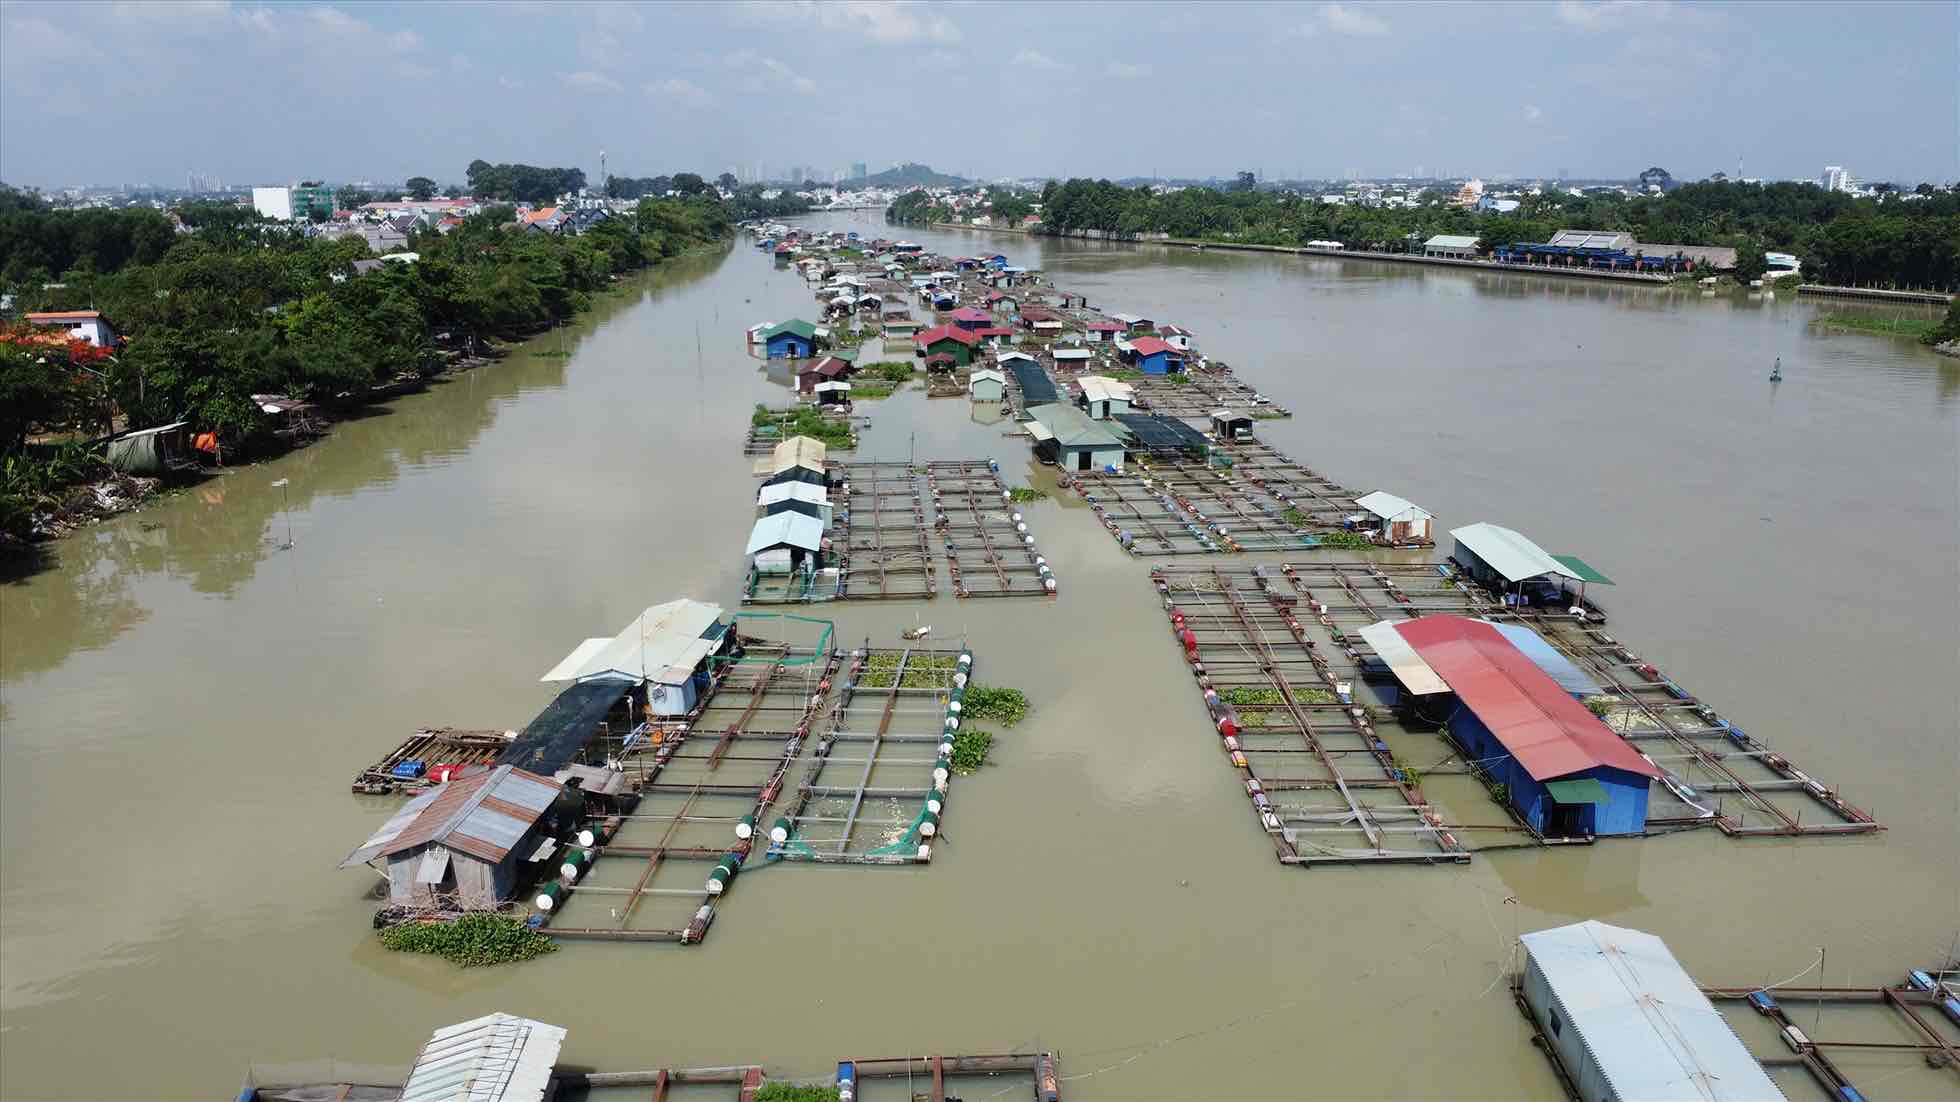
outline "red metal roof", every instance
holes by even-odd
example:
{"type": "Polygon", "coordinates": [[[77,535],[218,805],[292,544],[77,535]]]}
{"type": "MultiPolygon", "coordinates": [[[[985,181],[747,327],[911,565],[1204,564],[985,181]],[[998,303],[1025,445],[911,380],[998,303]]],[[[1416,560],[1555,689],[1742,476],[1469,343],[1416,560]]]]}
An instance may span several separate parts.
{"type": "Polygon", "coordinates": [[[1099,320],[1088,323],[1085,328],[1092,331],[1107,332],[1122,332],[1127,330],[1126,326],[1118,322],[1106,320],[1099,320]]]}
{"type": "Polygon", "coordinates": [[[964,307],[952,312],[951,317],[958,321],[978,321],[983,322],[992,320],[990,315],[985,311],[974,307],[964,307]]]}
{"type": "Polygon", "coordinates": [[[1037,305],[1026,305],[1020,311],[1021,318],[1027,321],[1042,321],[1061,320],[1060,316],[1053,311],[1043,306],[1037,305]]]}
{"type": "Polygon", "coordinates": [[[953,339],[965,345],[970,346],[978,342],[980,338],[972,332],[950,325],[942,325],[924,331],[916,335],[915,342],[919,347],[928,347],[942,340],[953,339]]]}
{"type": "Polygon", "coordinates": [[[31,312],[24,316],[31,322],[82,321],[99,319],[102,315],[97,310],[77,310],[75,311],[31,312]]]}
{"type": "Polygon", "coordinates": [[[1660,777],[1660,771],[1561,687],[1489,623],[1453,616],[1429,616],[1395,625],[1397,631],[1534,778],[1543,781],[1602,766],[1650,777],[1660,777]]]}
{"type": "Polygon", "coordinates": [[[1010,327],[990,326],[971,331],[977,336],[984,338],[991,337],[1012,336],[1016,331],[1010,327]]]}
{"type": "Polygon", "coordinates": [[[1157,337],[1143,337],[1131,342],[1131,347],[1138,356],[1148,356],[1167,351],[1176,351],[1173,347],[1157,337]]]}

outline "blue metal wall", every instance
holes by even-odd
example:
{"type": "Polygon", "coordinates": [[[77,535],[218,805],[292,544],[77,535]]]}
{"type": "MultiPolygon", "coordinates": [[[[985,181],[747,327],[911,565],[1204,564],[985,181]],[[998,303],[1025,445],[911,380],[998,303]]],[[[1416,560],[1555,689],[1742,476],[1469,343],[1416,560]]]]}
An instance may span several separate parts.
{"type": "MultiPolygon", "coordinates": [[[[1458,703],[1448,723],[1451,736],[1464,748],[1467,756],[1480,764],[1496,782],[1506,786],[1509,803],[1534,830],[1544,833],[1554,802],[1543,783],[1531,776],[1473,711],[1458,703]]],[[[1582,826],[1597,836],[1644,833],[1650,783],[1647,777],[1603,766],[1556,778],[1560,780],[1594,779],[1602,783],[1608,799],[1604,805],[1591,805],[1581,819],[1582,826]]]]}

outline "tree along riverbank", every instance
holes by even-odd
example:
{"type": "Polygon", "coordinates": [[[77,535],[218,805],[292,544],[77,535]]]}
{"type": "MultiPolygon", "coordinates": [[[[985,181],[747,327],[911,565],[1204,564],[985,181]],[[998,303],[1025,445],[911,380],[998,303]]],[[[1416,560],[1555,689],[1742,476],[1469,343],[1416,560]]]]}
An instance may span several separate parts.
{"type": "MultiPolygon", "coordinates": [[[[1656,196],[1574,195],[1555,189],[1524,197],[1513,212],[1483,211],[1456,205],[1440,192],[1425,192],[1419,204],[1393,207],[1321,202],[1318,197],[1290,192],[1192,187],[1162,192],[1147,186],[1128,188],[1105,181],[1050,182],[1039,195],[1039,233],[1072,236],[1084,231],[1117,239],[1144,239],[1151,235],[1224,244],[1301,247],[1315,241],[1337,241],[1350,250],[1395,253],[1437,234],[1476,236],[1484,248],[1548,241],[1560,228],[1623,231],[1644,242],[1736,248],[1738,277],[1744,282],[1761,277],[1765,250],[1791,252],[1800,258],[1807,278],[1846,285],[1953,289],[1960,286],[1960,190],[1924,185],[1910,196],[1857,197],[1805,183],[1750,184],[1715,181],[1686,184],[1656,196]]],[[[899,197],[889,215],[899,222],[946,222],[953,210],[922,190],[899,197]]],[[[1014,220],[1032,207],[1028,198],[991,189],[981,204],[1014,220]]]]}
{"type": "MultiPolygon", "coordinates": [[[[110,272],[83,268],[32,294],[27,309],[87,307],[101,311],[125,337],[115,352],[86,352],[44,330],[19,325],[0,333],[0,555],[19,551],[95,518],[132,507],[154,489],[111,472],[99,444],[108,431],[183,422],[227,463],[279,453],[304,437],[265,395],[302,402],[325,417],[418,388],[433,377],[494,359],[500,345],[547,331],[590,308],[594,295],[615,284],[620,276],[731,239],[731,212],[713,198],[643,200],[633,213],[604,220],[577,237],[518,229],[508,207],[491,208],[445,234],[424,230],[407,242],[416,259],[354,266],[369,254],[360,238],[307,239],[230,207],[213,214],[202,230],[155,247],[153,243],[82,258],[90,266],[110,260],[110,272]]],[[[28,211],[25,217],[61,219],[69,212],[28,211]]]]}

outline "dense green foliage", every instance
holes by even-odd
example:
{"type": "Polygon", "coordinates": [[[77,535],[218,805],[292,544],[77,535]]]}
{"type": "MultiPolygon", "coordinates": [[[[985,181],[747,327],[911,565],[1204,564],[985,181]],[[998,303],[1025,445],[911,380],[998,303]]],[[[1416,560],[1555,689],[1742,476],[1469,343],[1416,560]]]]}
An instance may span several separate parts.
{"type": "Polygon", "coordinates": [[[985,762],[993,741],[992,733],[980,728],[964,727],[954,736],[951,760],[953,772],[960,774],[972,774],[985,762]]]}
{"type": "Polygon", "coordinates": [[[409,922],[383,929],[378,935],[383,944],[390,950],[438,955],[464,967],[484,966],[527,960],[555,951],[557,946],[549,937],[529,928],[516,919],[498,915],[477,913],[465,915],[450,923],[409,922]]]}
{"type": "MultiPolygon", "coordinates": [[[[1479,235],[1486,247],[1547,240],[1561,227],[1627,231],[1644,243],[1735,247],[1759,275],[1763,249],[1794,253],[1802,260],[1808,281],[1865,286],[1960,288],[1960,191],[1924,188],[1913,197],[1862,198],[1805,183],[1750,184],[1713,181],[1686,184],[1657,196],[1549,193],[1525,198],[1512,213],[1478,212],[1431,200],[1407,209],[1326,203],[1290,192],[1191,188],[1160,194],[1147,187],[1128,188],[1103,180],[1076,179],[1048,185],[1041,197],[1041,233],[1091,232],[1122,236],[1150,234],[1297,247],[1311,240],[1335,240],[1351,248],[1394,251],[1438,233],[1479,235]]],[[[890,214],[897,221],[941,220],[949,213],[919,190],[900,197],[890,214]]]]}
{"type": "Polygon", "coordinates": [[[447,357],[482,350],[489,338],[519,338],[571,318],[618,275],[726,236],[729,210],[715,199],[644,200],[630,216],[606,219],[578,237],[518,231],[509,207],[490,207],[447,234],[419,232],[407,244],[421,259],[356,274],[353,263],[371,254],[361,237],[306,238],[234,205],[193,203],[178,212],[192,233],[181,234],[156,210],[54,211],[18,193],[0,191],[0,280],[22,310],[101,309],[129,343],[93,371],[57,369],[39,352],[0,348],[0,401],[18,424],[0,425],[0,456],[18,454],[28,428],[79,428],[61,410],[117,408],[132,428],[188,419],[194,431],[218,433],[230,455],[268,440],[272,425],[252,394],[280,394],[315,400],[361,401],[373,386],[435,373],[447,357]]]}
{"type": "Polygon", "coordinates": [[[908,655],[887,651],[868,655],[863,670],[855,683],[861,688],[890,688],[903,658],[904,671],[899,683],[902,688],[938,688],[946,686],[957,666],[957,656],[950,654],[915,653],[908,655]]]}
{"type": "Polygon", "coordinates": [[[1024,503],[1048,499],[1050,495],[1046,490],[1030,487],[1014,487],[1009,490],[1010,501],[1017,503],[1024,503]]]}
{"type": "Polygon", "coordinates": [[[1952,341],[1960,341],[1960,295],[1950,300],[1947,312],[1937,328],[1922,339],[1926,344],[1942,344],[1952,341]]]}
{"type": "Polygon", "coordinates": [[[556,167],[547,168],[522,164],[492,164],[480,158],[471,162],[467,169],[467,177],[472,196],[477,199],[532,203],[548,203],[558,196],[578,191],[586,185],[583,169],[556,167]]]}
{"type": "Polygon", "coordinates": [[[990,721],[1012,726],[1021,721],[1028,712],[1028,700],[1022,691],[1012,688],[988,686],[975,682],[968,686],[964,697],[962,715],[967,720],[990,721]]]}
{"type": "Polygon", "coordinates": [[[799,435],[814,438],[829,446],[841,447],[850,445],[854,436],[847,422],[827,418],[815,406],[805,405],[775,410],[758,403],[752,415],[752,425],[758,428],[773,427],[780,438],[785,440],[799,435]]]}
{"type": "Polygon", "coordinates": [[[802,1085],[786,1082],[766,1082],[754,1094],[755,1102],[839,1102],[840,1090],[834,1086],[802,1085]]]}

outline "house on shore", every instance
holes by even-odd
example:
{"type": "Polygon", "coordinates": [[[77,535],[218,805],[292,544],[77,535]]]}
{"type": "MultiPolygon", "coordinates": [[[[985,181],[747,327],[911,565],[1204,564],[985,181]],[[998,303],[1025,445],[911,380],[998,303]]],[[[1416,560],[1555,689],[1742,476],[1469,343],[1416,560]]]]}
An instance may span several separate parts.
{"type": "Polygon", "coordinates": [[[1480,239],[1475,236],[1438,234],[1431,237],[1424,242],[1422,249],[1424,257],[1463,260],[1472,260],[1477,258],[1479,254],[1480,239]]]}
{"type": "Polygon", "coordinates": [[[76,310],[69,311],[31,312],[24,315],[23,320],[35,327],[64,333],[71,340],[81,340],[99,348],[115,348],[120,339],[111,323],[98,310],[76,310]]]}

